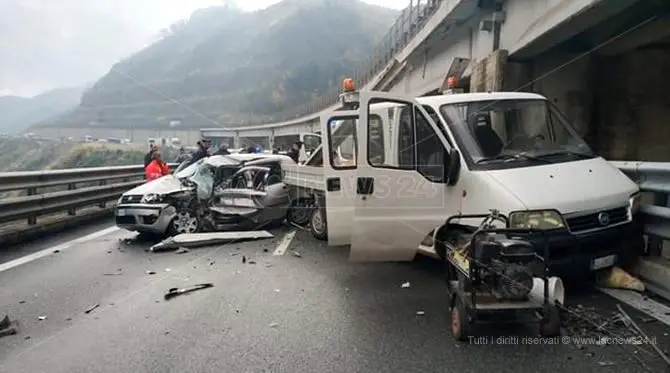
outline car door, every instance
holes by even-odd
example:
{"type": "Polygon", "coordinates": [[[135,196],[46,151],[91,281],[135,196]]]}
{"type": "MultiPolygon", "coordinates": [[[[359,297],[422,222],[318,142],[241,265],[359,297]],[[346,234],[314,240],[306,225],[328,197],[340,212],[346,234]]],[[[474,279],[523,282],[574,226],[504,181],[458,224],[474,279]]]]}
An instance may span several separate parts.
{"type": "Polygon", "coordinates": [[[333,246],[348,245],[351,241],[351,226],[354,207],[354,187],[356,175],[356,147],[358,116],[358,111],[337,111],[321,118],[322,133],[326,134],[326,144],[322,147],[323,164],[325,184],[325,203],[328,235],[328,245],[333,246]]]}
{"type": "Polygon", "coordinates": [[[448,217],[460,209],[461,194],[449,184],[454,184],[455,173],[449,173],[450,166],[457,173],[460,169],[460,157],[452,151],[444,135],[423,108],[412,97],[378,92],[361,92],[360,123],[358,134],[358,150],[359,158],[356,171],[356,194],[354,208],[350,261],[412,261],[419,245],[430,232],[444,223],[448,217]],[[388,122],[392,129],[381,133],[392,138],[384,140],[397,142],[401,146],[378,147],[379,131],[374,131],[374,114],[380,106],[393,106],[393,119],[388,122]]]}
{"type": "Polygon", "coordinates": [[[289,189],[282,179],[282,171],[279,162],[273,162],[266,165],[269,169],[263,181],[263,188],[266,194],[262,203],[266,209],[265,214],[268,220],[275,220],[283,218],[286,214],[286,210],[290,204],[289,189]]]}

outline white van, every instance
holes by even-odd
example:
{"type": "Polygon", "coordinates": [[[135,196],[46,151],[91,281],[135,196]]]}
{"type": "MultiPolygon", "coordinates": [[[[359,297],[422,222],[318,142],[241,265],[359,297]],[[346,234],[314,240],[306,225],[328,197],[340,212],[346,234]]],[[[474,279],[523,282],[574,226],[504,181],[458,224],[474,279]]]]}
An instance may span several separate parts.
{"type": "Polygon", "coordinates": [[[481,214],[495,209],[508,216],[512,227],[539,227],[550,230],[550,267],[556,276],[571,277],[618,264],[623,266],[635,259],[643,250],[642,225],[637,213],[640,195],[638,186],[616,168],[593,152],[572,128],[552,103],[542,96],[531,93],[465,93],[416,98],[381,92],[360,92],[352,109],[337,110],[322,119],[323,144],[302,167],[287,166],[285,180],[296,188],[300,197],[315,196],[317,207],[311,225],[321,225],[330,245],[351,245],[350,259],[354,261],[411,261],[420,249],[444,259],[445,242],[471,232],[478,222],[460,220],[457,224],[445,225],[447,218],[460,214],[481,214]]]}

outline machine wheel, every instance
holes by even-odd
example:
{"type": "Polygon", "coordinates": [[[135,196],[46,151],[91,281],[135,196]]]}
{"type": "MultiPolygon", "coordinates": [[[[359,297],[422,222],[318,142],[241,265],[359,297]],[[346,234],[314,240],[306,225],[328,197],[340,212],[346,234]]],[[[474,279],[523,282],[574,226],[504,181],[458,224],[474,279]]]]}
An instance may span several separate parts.
{"type": "Polygon", "coordinates": [[[327,240],[327,224],[326,220],[325,209],[319,207],[314,210],[311,216],[310,225],[310,230],[313,236],[314,237],[320,240],[327,240]]]}
{"type": "Polygon", "coordinates": [[[175,217],[170,224],[169,229],[170,236],[185,233],[196,233],[200,231],[201,225],[201,221],[193,210],[185,209],[178,211],[175,217]]]}
{"type": "Polygon", "coordinates": [[[539,325],[539,329],[541,337],[553,337],[560,336],[561,333],[560,328],[561,327],[559,309],[555,306],[550,306],[543,316],[544,316],[539,325]]]}
{"type": "Polygon", "coordinates": [[[457,295],[455,299],[451,314],[451,330],[454,337],[455,338],[460,341],[466,341],[471,334],[472,324],[467,312],[465,305],[462,299],[457,295]]]}
{"type": "Polygon", "coordinates": [[[297,225],[304,226],[308,224],[310,220],[311,216],[312,209],[307,200],[301,199],[293,202],[287,213],[287,221],[288,221],[297,225]]]}

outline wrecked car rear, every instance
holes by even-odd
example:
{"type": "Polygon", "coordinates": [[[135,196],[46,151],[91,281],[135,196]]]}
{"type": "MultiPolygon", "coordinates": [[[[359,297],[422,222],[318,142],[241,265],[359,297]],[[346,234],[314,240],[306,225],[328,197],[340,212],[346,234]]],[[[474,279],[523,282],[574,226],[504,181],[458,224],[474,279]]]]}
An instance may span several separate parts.
{"type": "Polygon", "coordinates": [[[281,164],[291,159],[281,155],[249,154],[232,154],[207,157],[192,164],[185,163],[178,168],[174,175],[168,175],[141,185],[123,194],[117,203],[116,214],[116,225],[123,229],[162,236],[196,232],[254,228],[282,221],[290,204],[288,192],[282,180],[281,164]]]}

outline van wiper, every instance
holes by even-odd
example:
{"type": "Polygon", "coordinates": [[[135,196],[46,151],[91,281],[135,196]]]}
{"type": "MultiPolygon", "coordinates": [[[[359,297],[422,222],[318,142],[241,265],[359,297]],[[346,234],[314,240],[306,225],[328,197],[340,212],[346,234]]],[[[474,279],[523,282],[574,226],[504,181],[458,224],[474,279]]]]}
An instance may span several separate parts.
{"type": "Polygon", "coordinates": [[[521,153],[513,154],[500,154],[494,157],[482,158],[474,163],[478,164],[495,161],[504,161],[525,160],[538,161],[550,164],[555,163],[552,161],[529,155],[524,152],[521,153]]]}
{"type": "Polygon", "coordinates": [[[555,151],[549,152],[538,154],[540,155],[535,155],[535,157],[539,158],[548,157],[546,156],[565,155],[570,155],[584,159],[589,159],[593,157],[592,155],[584,153],[577,152],[566,150],[559,150],[555,151]]]}

